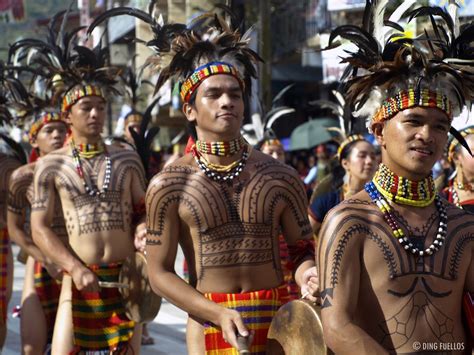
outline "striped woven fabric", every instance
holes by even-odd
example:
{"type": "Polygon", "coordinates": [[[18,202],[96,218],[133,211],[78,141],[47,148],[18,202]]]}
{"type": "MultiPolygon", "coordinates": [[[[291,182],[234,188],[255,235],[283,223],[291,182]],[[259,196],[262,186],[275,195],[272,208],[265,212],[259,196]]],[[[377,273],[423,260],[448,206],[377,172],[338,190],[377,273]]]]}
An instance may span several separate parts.
{"type": "MultiPolygon", "coordinates": [[[[224,307],[239,311],[247,328],[255,331],[254,339],[250,351],[251,354],[266,354],[266,349],[267,335],[272,319],[280,307],[288,301],[288,296],[287,285],[285,284],[277,288],[237,294],[213,293],[206,293],[205,297],[219,304],[224,307]]],[[[205,342],[207,355],[238,355],[238,351],[230,346],[223,338],[221,330],[211,324],[205,324],[205,342]]]]}
{"type": "Polygon", "coordinates": [[[7,271],[8,261],[9,239],[8,233],[6,228],[4,229],[0,229],[0,324],[6,324],[6,310],[7,306],[6,302],[7,288],[7,271]]]}
{"type": "Polygon", "coordinates": [[[35,289],[43,309],[46,321],[47,327],[48,341],[51,342],[54,328],[55,319],[61,290],[61,283],[55,279],[51,277],[41,263],[35,261],[34,268],[34,281],[35,289]]]}
{"type": "MultiPolygon", "coordinates": [[[[114,351],[114,354],[120,353],[120,350],[126,349],[129,341],[133,334],[133,330],[135,323],[126,317],[120,294],[117,288],[101,288],[100,292],[80,292],[73,286],[73,298],[72,302],[75,350],[114,351]]],[[[99,280],[109,282],[117,282],[120,272],[121,264],[114,263],[106,265],[90,265],[87,267],[97,274],[99,280]]]]}

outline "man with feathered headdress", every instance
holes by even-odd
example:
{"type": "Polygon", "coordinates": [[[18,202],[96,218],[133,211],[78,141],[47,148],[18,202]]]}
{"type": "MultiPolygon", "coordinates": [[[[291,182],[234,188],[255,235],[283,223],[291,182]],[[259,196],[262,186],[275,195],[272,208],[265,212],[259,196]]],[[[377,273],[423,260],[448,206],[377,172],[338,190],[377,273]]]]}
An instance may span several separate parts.
{"type": "MultiPolygon", "coordinates": [[[[8,197],[8,226],[12,240],[24,250],[29,256],[26,262],[25,274],[22,298],[20,323],[22,346],[22,353],[31,354],[39,350],[43,352],[51,342],[61,286],[56,277],[60,278],[60,271],[40,250],[32,241],[31,232],[25,226],[30,226],[29,215],[32,199],[34,170],[36,165],[36,160],[57,149],[62,148],[67,132],[67,126],[57,109],[53,108],[49,98],[43,99],[28,95],[16,104],[17,110],[21,110],[21,117],[16,120],[27,121],[22,124],[29,127],[29,140],[33,149],[30,158],[29,164],[24,165],[14,171],[10,180],[8,197]]],[[[67,244],[67,234],[60,203],[57,201],[52,227],[63,243],[67,244]]]]}
{"type": "Polygon", "coordinates": [[[61,91],[57,95],[61,102],[61,113],[71,129],[71,134],[64,147],[49,154],[37,162],[35,171],[31,220],[34,241],[45,255],[63,270],[62,286],[52,345],[52,353],[63,354],[74,352],[103,352],[124,353],[128,351],[138,352],[140,345],[140,326],[126,316],[121,296],[117,288],[99,287],[104,282],[117,282],[122,264],[126,258],[133,256],[137,239],[144,234],[144,199],[146,184],[143,167],[137,154],[132,151],[105,145],[101,136],[106,116],[107,94],[116,93],[115,88],[117,69],[106,65],[106,48],[97,47],[93,49],[73,45],[76,31],[57,34],[56,28],[64,29],[67,13],[62,12],[52,18],[46,43],[39,40],[24,40],[17,42],[13,49],[17,51],[34,48],[31,65],[48,69],[49,86],[61,91]],[[69,245],[65,246],[51,227],[56,195],[59,196],[66,224],[69,245]],[[61,27],[55,25],[63,15],[61,27]]]}
{"type": "MultiPolygon", "coordinates": [[[[240,130],[244,113],[244,101],[250,93],[251,78],[255,76],[254,63],[260,59],[248,46],[248,35],[241,36],[237,30],[233,30],[221,17],[209,13],[200,17],[188,27],[178,24],[162,26],[150,15],[134,9],[118,8],[106,15],[132,14],[149,22],[156,37],[149,43],[159,54],[153,62],[161,68],[157,88],[171,77],[179,82],[184,114],[198,136],[191,153],[169,165],[151,181],[146,197],[147,215],[147,257],[151,283],[154,290],[188,313],[187,343],[189,353],[237,353],[240,338],[253,354],[265,352],[267,332],[271,318],[287,298],[287,289],[284,283],[278,253],[278,234],[282,228],[289,246],[297,282],[301,285],[312,276],[315,284],[315,278],[311,229],[306,214],[306,199],[303,186],[294,170],[255,150],[241,137],[240,130]],[[174,264],[178,243],[182,247],[189,264],[191,286],[175,275],[174,264]]],[[[305,296],[315,292],[316,285],[304,285],[305,296]]]]}
{"type": "MultiPolygon", "coordinates": [[[[26,159],[20,146],[5,134],[0,133],[0,140],[4,141],[7,145],[16,154],[10,154],[0,151],[0,252],[0,268],[3,272],[0,276],[0,353],[4,344],[7,332],[7,309],[9,301],[11,297],[13,282],[13,259],[7,225],[7,201],[9,181],[13,171],[25,163],[21,158],[26,159]]],[[[11,86],[17,86],[16,79],[6,75],[3,61],[0,65],[0,128],[11,123],[13,117],[9,109],[9,105],[11,101],[10,91],[11,86]]]]}
{"type": "MultiPolygon", "coordinates": [[[[432,166],[442,156],[450,129],[464,145],[464,139],[451,128],[452,117],[474,98],[474,60],[471,37],[474,24],[469,24],[458,33],[456,21],[442,8],[420,7],[409,14],[410,19],[427,15],[431,17],[432,31],[425,30],[424,35],[416,39],[409,39],[394,31],[404,30],[397,24],[403,11],[397,11],[384,23],[383,13],[388,1],[367,1],[363,29],[348,24],[332,31],[330,44],[339,36],[356,42],[359,50],[342,59],[349,64],[345,77],[347,81],[347,97],[356,115],[368,118],[368,126],[381,146],[382,162],[372,181],[365,185],[365,189],[340,204],[328,214],[321,228],[318,261],[321,283],[322,320],[326,344],[336,353],[365,353],[370,354],[448,351],[455,353],[470,352],[467,332],[462,323],[462,300],[464,291],[474,291],[473,265],[474,239],[474,218],[438,196],[431,173],[432,166]],[[443,23],[437,23],[433,16],[440,16],[443,23]]],[[[416,2],[410,1],[401,5],[408,7],[416,2]]]]}

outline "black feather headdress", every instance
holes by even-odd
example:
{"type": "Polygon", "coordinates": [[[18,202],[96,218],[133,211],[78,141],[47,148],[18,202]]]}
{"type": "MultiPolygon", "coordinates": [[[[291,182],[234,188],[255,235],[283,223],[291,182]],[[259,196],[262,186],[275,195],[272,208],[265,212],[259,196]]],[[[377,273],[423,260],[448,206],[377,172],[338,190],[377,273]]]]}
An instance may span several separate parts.
{"type": "Polygon", "coordinates": [[[63,99],[63,110],[67,110],[72,104],[85,95],[95,95],[104,97],[105,93],[120,94],[114,87],[117,81],[116,77],[119,72],[117,68],[108,65],[108,48],[103,48],[101,42],[93,49],[83,46],[77,45],[77,34],[84,27],[78,27],[69,32],[66,32],[69,10],[59,12],[54,15],[48,26],[48,34],[44,40],[38,39],[23,39],[10,46],[9,57],[14,62],[25,58],[28,65],[37,68],[48,81],[48,89],[54,90],[55,97],[63,99]]]}
{"type": "Polygon", "coordinates": [[[128,70],[120,77],[125,87],[125,91],[128,97],[132,110],[125,118],[125,129],[128,129],[133,139],[136,150],[141,159],[146,172],[148,172],[148,164],[150,160],[150,148],[152,143],[160,128],[156,126],[148,129],[149,124],[151,121],[153,110],[161,98],[159,97],[153,100],[143,112],[140,111],[138,105],[143,98],[139,91],[140,87],[144,84],[152,85],[152,83],[146,80],[141,80],[141,70],[137,75],[133,69],[133,66],[129,66],[128,70]],[[138,134],[132,127],[126,125],[131,122],[138,122],[140,125],[140,129],[138,134]]]}
{"type": "MultiPolygon", "coordinates": [[[[113,16],[126,15],[134,16],[149,24],[154,37],[151,41],[144,43],[155,51],[156,55],[149,58],[147,62],[159,71],[159,77],[155,87],[155,93],[168,79],[172,78],[183,84],[199,68],[213,62],[229,64],[240,76],[246,93],[250,93],[251,87],[251,78],[256,76],[255,63],[262,60],[255,52],[248,47],[251,29],[246,32],[243,36],[221,17],[213,13],[206,13],[193,20],[189,26],[181,24],[163,24],[151,14],[154,7],[153,1],[147,13],[137,9],[121,7],[107,11],[95,20],[88,29],[89,33],[101,22],[113,16]]],[[[226,73],[230,74],[233,69],[225,67],[226,73]]],[[[230,12],[226,7],[225,11],[230,12]]]]}
{"type": "Polygon", "coordinates": [[[416,1],[405,1],[387,20],[383,19],[388,0],[367,0],[366,9],[362,28],[350,25],[337,27],[331,34],[328,49],[338,45],[337,39],[342,38],[355,44],[359,49],[355,52],[347,51],[347,55],[342,61],[349,64],[342,78],[346,85],[347,99],[356,116],[367,118],[369,130],[373,122],[391,118],[400,110],[415,106],[426,106],[439,108],[448,114],[451,118],[459,113],[466,104],[470,104],[474,96],[474,71],[473,28],[472,24],[465,27],[457,34],[457,20],[449,15],[448,11],[437,7],[420,7],[407,14],[409,21],[418,17],[427,16],[431,19],[432,30],[417,38],[406,38],[397,22],[416,1]],[[435,16],[442,19],[443,23],[435,22],[435,16]]]}

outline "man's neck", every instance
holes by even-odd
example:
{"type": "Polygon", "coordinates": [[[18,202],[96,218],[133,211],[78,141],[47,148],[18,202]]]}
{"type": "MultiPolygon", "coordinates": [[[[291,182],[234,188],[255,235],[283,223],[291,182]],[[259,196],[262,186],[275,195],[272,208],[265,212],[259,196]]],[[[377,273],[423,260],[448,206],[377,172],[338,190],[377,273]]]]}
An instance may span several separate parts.
{"type": "Polygon", "coordinates": [[[382,160],[382,163],[392,172],[397,176],[405,178],[414,182],[418,182],[423,180],[427,178],[431,175],[431,171],[427,173],[421,173],[423,172],[417,173],[411,172],[405,169],[402,169],[388,162],[382,160]]]}
{"type": "Polygon", "coordinates": [[[72,138],[74,140],[74,144],[79,145],[91,144],[92,145],[100,143],[102,141],[102,137],[100,135],[98,136],[93,136],[95,137],[77,135],[73,133],[72,138]]]}

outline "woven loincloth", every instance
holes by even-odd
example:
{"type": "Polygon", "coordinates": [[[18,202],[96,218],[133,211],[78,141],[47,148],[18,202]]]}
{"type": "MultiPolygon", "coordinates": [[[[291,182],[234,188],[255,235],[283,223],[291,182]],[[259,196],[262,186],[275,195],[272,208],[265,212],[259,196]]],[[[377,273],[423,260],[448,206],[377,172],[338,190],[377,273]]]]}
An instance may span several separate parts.
{"type": "MultiPolygon", "coordinates": [[[[205,297],[215,302],[224,307],[236,310],[240,313],[248,330],[255,330],[254,340],[250,349],[251,354],[265,354],[266,350],[267,334],[272,320],[279,308],[289,300],[287,286],[286,284],[277,288],[237,294],[213,293],[206,293],[205,297]]],[[[230,346],[223,338],[221,330],[211,324],[205,324],[205,342],[207,355],[238,355],[238,351],[230,346]]]]}
{"type": "MultiPolygon", "coordinates": [[[[84,351],[88,350],[97,351],[114,351],[114,354],[125,351],[132,336],[135,323],[127,318],[120,294],[117,288],[101,288],[99,292],[80,292],[73,286],[72,312],[73,310],[74,342],[76,351],[84,351]]],[[[121,264],[115,264],[105,265],[89,265],[88,268],[95,272],[100,281],[113,282],[117,282],[119,276],[121,264]]]]}
{"type": "Polygon", "coordinates": [[[34,268],[34,286],[42,307],[45,317],[47,326],[48,342],[51,342],[52,338],[57,310],[61,288],[61,283],[55,279],[51,277],[41,263],[35,261],[34,268]]]}

